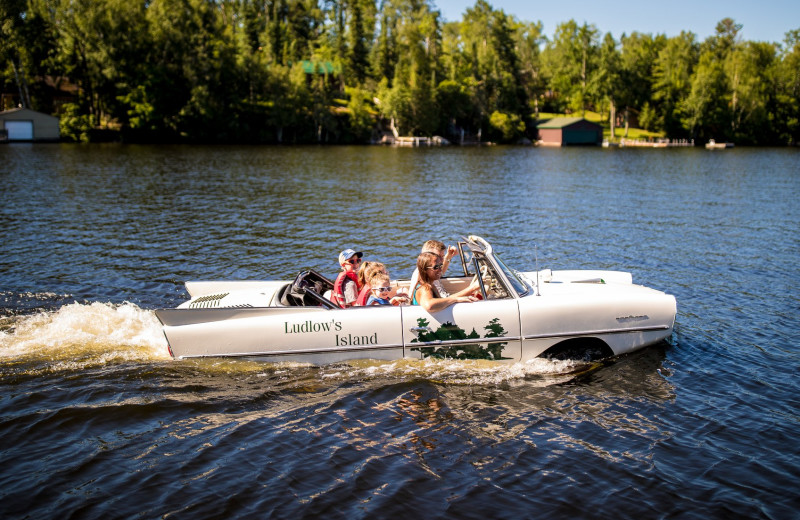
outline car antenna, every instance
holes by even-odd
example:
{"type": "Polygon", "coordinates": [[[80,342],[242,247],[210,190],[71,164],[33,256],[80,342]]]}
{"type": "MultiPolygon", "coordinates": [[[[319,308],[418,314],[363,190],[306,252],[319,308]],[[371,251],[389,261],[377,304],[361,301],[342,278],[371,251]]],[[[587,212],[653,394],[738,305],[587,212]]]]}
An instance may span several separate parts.
{"type": "Polygon", "coordinates": [[[536,243],[534,243],[535,258],[536,280],[536,296],[540,296],[539,288],[540,286],[539,278],[540,274],[539,272],[538,255],[538,249],[536,243]]]}

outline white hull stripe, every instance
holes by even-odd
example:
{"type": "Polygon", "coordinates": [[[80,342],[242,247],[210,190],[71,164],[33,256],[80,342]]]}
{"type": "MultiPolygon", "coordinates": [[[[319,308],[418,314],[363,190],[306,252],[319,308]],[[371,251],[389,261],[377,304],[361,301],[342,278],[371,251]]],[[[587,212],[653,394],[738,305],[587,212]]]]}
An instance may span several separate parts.
{"type": "Polygon", "coordinates": [[[224,357],[258,357],[304,355],[332,353],[338,353],[400,349],[413,349],[432,346],[444,346],[466,344],[483,344],[539,339],[592,336],[670,330],[668,325],[639,328],[617,329],[560,333],[523,336],[506,336],[494,338],[479,338],[458,340],[412,343],[405,346],[401,344],[389,345],[375,345],[349,348],[328,348],[266,351],[259,352],[186,355],[179,358],[224,357]]]}
{"type": "Polygon", "coordinates": [[[671,327],[667,325],[661,325],[659,326],[643,327],[620,329],[613,329],[589,331],[571,332],[567,332],[552,334],[530,335],[522,337],[526,340],[533,339],[542,339],[564,337],[573,337],[605,335],[614,334],[622,334],[640,332],[647,332],[669,330],[671,327]]]}

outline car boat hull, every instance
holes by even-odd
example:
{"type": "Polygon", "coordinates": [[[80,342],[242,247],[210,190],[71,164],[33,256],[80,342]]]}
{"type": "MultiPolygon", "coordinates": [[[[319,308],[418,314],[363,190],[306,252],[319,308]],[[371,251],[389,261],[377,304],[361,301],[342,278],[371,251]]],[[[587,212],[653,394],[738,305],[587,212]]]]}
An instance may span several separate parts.
{"type": "MultiPolygon", "coordinates": [[[[303,272],[293,281],[188,282],[186,286],[191,299],[175,309],[156,310],[174,358],[213,357],[232,357],[271,362],[291,361],[324,364],[359,359],[394,360],[408,358],[484,359],[502,363],[514,363],[538,357],[597,359],[628,353],[671,337],[676,313],[675,297],[656,290],[633,284],[631,274],[614,271],[544,271],[520,273],[509,269],[495,256],[490,245],[477,236],[460,243],[464,275],[442,279],[451,293],[469,284],[476,272],[480,273],[483,301],[456,304],[433,314],[418,306],[384,306],[336,308],[323,295],[331,282],[312,270],[303,272]]],[[[397,288],[405,288],[407,281],[392,282],[397,288]]]]}

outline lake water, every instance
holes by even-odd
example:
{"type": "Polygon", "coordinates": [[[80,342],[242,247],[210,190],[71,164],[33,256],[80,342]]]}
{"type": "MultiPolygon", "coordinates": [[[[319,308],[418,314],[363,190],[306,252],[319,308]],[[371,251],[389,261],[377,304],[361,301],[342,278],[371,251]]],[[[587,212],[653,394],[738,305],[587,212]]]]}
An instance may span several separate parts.
{"type": "Polygon", "coordinates": [[[800,149],[665,150],[543,149],[521,147],[412,149],[369,147],[224,147],[12,144],[0,150],[0,518],[391,518],[410,515],[422,518],[797,518],[800,501],[800,149]],[[308,266],[334,276],[338,251],[352,246],[387,264],[393,277],[408,277],[422,242],[433,237],[451,243],[466,233],[484,236],[518,269],[563,269],[597,268],[631,271],[636,282],[675,294],[679,307],[673,340],[577,374],[569,363],[540,361],[510,366],[448,361],[363,362],[319,367],[211,360],[171,361],[153,309],[178,305],[186,297],[182,283],[191,279],[286,279],[308,266]]]}

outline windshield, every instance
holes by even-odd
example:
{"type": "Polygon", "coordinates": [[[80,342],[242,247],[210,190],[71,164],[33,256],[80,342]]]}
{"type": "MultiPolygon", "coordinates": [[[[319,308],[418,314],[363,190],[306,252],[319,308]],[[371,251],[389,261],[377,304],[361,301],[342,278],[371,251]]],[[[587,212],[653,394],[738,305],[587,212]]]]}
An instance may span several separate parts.
{"type": "Polygon", "coordinates": [[[494,257],[498,265],[505,275],[517,293],[521,296],[525,295],[529,289],[527,285],[520,278],[514,270],[508,267],[495,252],[494,257]]]}
{"type": "Polygon", "coordinates": [[[459,244],[460,248],[460,254],[462,261],[463,266],[464,276],[475,276],[474,263],[474,253],[463,242],[459,244]]]}

